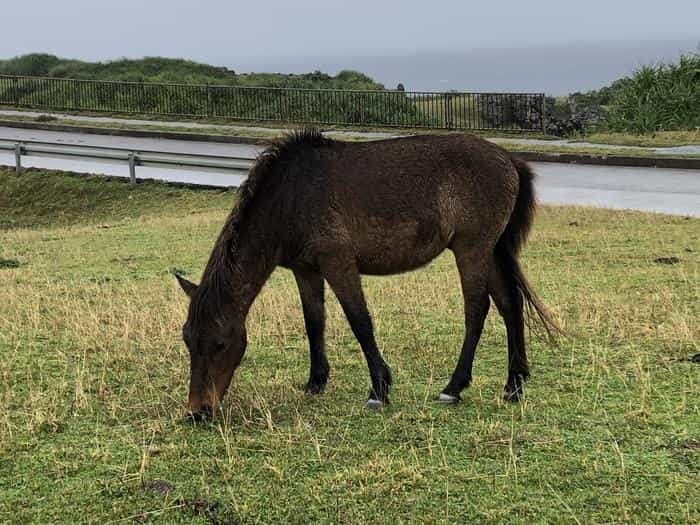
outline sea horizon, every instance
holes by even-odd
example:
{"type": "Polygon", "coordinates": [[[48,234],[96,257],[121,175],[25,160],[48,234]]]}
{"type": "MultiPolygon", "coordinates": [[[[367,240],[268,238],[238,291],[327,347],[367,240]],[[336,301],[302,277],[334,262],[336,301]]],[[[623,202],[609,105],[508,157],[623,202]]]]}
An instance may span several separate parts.
{"type": "Polygon", "coordinates": [[[216,59],[216,63],[230,68],[238,72],[305,73],[317,70],[330,74],[336,74],[342,70],[356,70],[368,75],[389,89],[395,89],[400,82],[409,91],[543,92],[557,96],[601,88],[622,77],[627,76],[643,65],[678,60],[681,54],[696,51],[700,37],[655,41],[556,44],[531,46],[520,48],[492,48],[457,50],[425,50],[380,52],[374,55],[290,56],[260,58],[216,59]]]}

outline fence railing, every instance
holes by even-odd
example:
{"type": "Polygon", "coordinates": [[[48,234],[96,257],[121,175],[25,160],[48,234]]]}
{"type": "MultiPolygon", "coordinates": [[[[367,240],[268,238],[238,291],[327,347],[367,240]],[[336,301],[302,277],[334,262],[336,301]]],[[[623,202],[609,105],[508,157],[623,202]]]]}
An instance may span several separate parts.
{"type": "Polygon", "coordinates": [[[0,139],[0,151],[14,152],[16,173],[20,174],[22,170],[22,156],[29,156],[77,159],[97,161],[112,163],[129,163],[130,181],[132,185],[136,184],[136,166],[220,172],[246,176],[256,160],[252,158],[202,154],[185,154],[181,153],[85,145],[69,144],[35,141],[15,141],[0,139]]]}
{"type": "Polygon", "coordinates": [[[288,122],[316,124],[473,130],[544,131],[544,93],[419,92],[281,88],[125,82],[0,75],[0,104],[37,109],[120,113],[191,117],[216,117],[239,120],[288,122]]]}

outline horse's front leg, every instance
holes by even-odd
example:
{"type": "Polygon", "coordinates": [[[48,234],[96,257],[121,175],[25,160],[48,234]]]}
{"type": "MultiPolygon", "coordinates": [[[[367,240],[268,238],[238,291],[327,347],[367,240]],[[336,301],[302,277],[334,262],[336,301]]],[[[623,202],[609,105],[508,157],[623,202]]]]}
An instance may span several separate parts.
{"type": "Polygon", "coordinates": [[[367,403],[368,408],[380,408],[389,402],[388,398],[391,382],[391,374],[389,368],[378,350],[374,336],[371,318],[366,305],[361,285],[360,275],[354,263],[345,263],[343,259],[327,261],[322,267],[323,275],[339,300],[353,332],[359,343],[365,356],[369,370],[372,386],[367,403]]]}
{"type": "Polygon", "coordinates": [[[300,293],[307,335],[309,340],[310,356],[310,372],[308,381],[305,387],[306,392],[312,394],[322,393],[327,383],[329,372],[329,365],[325,354],[324,341],[325,316],[324,293],[324,281],[321,273],[310,271],[294,270],[294,274],[300,293]]]}

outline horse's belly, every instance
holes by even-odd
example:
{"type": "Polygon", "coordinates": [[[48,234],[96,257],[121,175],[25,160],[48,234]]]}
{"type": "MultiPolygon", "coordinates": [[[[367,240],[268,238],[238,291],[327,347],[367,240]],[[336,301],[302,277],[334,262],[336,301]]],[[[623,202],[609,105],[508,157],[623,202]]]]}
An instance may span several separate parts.
{"type": "Polygon", "coordinates": [[[371,257],[360,257],[357,262],[359,273],[367,275],[392,275],[417,269],[429,263],[443,251],[444,247],[442,249],[434,251],[430,253],[425,253],[418,257],[414,255],[410,257],[398,257],[395,255],[389,258],[383,257],[379,258],[371,257]]]}
{"type": "Polygon", "coordinates": [[[376,227],[367,229],[354,239],[357,252],[357,262],[359,271],[364,274],[377,275],[393,274],[412,270],[425,265],[439,255],[446,247],[449,242],[449,233],[441,230],[438,224],[432,224],[420,223],[416,221],[402,224],[394,224],[389,228],[376,227]]]}

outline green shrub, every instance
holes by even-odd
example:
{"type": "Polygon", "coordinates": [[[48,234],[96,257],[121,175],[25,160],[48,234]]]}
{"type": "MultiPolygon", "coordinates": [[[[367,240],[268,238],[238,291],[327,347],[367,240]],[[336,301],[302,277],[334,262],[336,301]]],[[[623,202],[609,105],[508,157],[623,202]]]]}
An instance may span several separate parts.
{"type": "Polygon", "coordinates": [[[226,68],[197,63],[189,60],[158,57],[147,57],[140,59],[122,59],[105,62],[88,62],[61,58],[46,54],[31,54],[0,61],[0,75],[37,76],[91,80],[101,80],[166,83],[222,85],[332,89],[383,90],[384,86],[366,75],[356,71],[344,70],[333,76],[318,71],[300,74],[259,73],[239,74],[226,68]]]}
{"type": "Polygon", "coordinates": [[[0,74],[11,75],[34,76],[47,76],[53,68],[57,67],[61,61],[58,57],[47,54],[32,54],[16,57],[10,60],[0,61],[0,74]]]}
{"type": "Polygon", "coordinates": [[[684,130],[700,128],[700,53],[682,55],[678,63],[664,64],[643,67],[636,71],[630,78],[619,84],[612,95],[607,120],[607,127],[612,131],[622,131],[640,133],[667,130],[684,130]]]}

